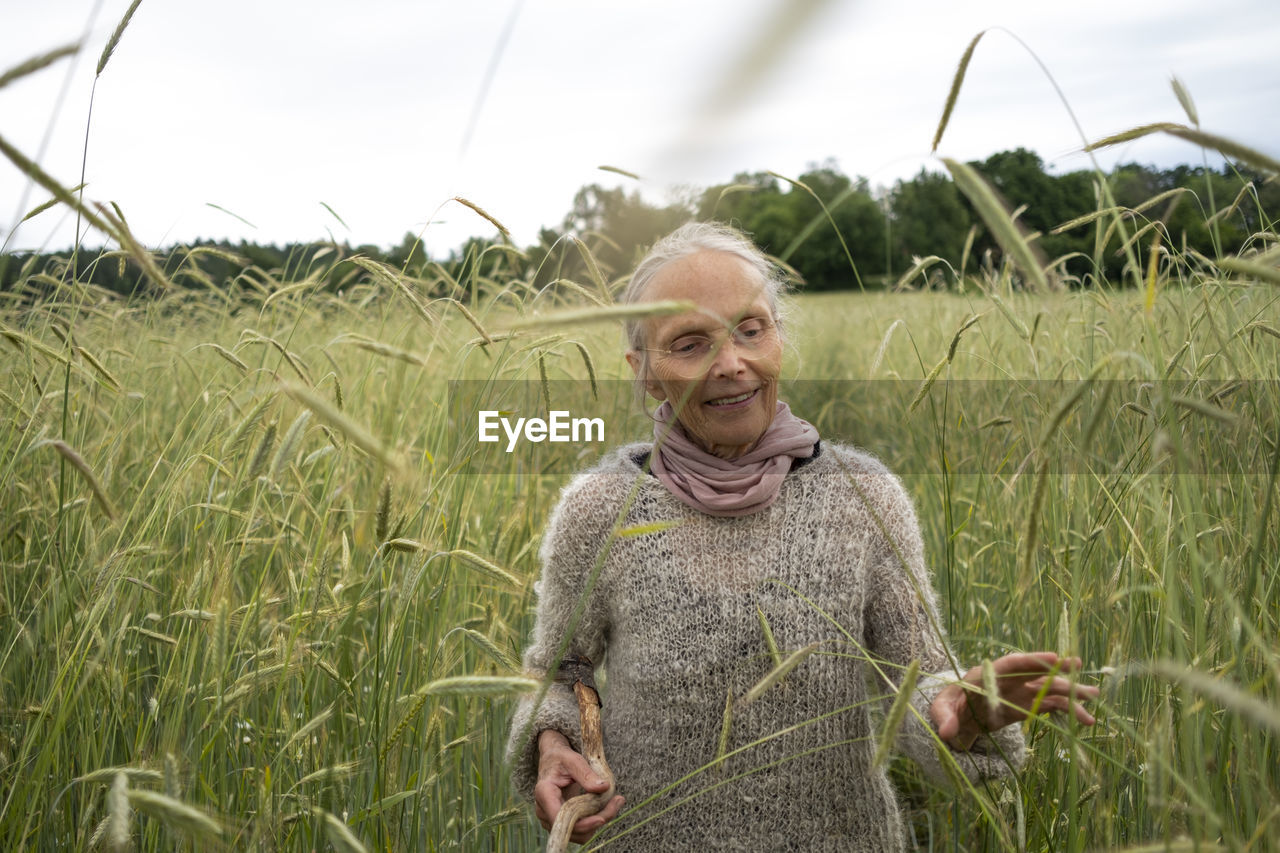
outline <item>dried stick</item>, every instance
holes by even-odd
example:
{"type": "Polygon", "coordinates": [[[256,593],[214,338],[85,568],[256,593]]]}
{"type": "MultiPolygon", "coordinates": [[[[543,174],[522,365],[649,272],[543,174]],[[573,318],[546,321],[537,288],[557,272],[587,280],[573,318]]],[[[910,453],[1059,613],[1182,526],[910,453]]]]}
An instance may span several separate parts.
{"type": "Polygon", "coordinates": [[[607,789],[600,793],[584,793],[568,800],[561,808],[552,827],[546,849],[548,853],[565,853],[574,826],[578,820],[600,812],[614,795],[615,785],[613,774],[605,759],[600,713],[601,703],[594,682],[591,662],[587,658],[569,655],[562,661],[556,680],[561,683],[571,684],[578,703],[580,717],[582,754],[592,769],[607,782],[607,789]]]}

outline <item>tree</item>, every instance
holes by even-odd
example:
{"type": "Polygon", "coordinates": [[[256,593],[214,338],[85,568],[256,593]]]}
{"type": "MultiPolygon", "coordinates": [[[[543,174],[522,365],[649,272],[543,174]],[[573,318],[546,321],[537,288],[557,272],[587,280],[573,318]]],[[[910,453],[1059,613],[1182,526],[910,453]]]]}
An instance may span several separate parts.
{"type": "Polygon", "coordinates": [[[733,184],[716,186],[705,191],[698,207],[699,218],[725,221],[746,231],[764,251],[792,265],[804,279],[806,289],[815,291],[858,287],[864,275],[883,273],[884,213],[871,197],[865,179],[852,180],[840,172],[834,161],[830,161],[812,167],[784,190],[782,181],[770,173],[743,173],[735,176],[733,184]]]}
{"type": "MultiPolygon", "coordinates": [[[[1033,152],[1019,148],[1015,150],[993,154],[986,161],[971,163],[1004,198],[1012,210],[1022,208],[1017,221],[1029,232],[1038,234],[1036,243],[1048,263],[1077,252],[1084,255],[1067,261],[1067,270],[1078,275],[1088,272],[1092,266],[1088,258],[1093,245],[1087,232],[1053,234],[1053,229],[1096,208],[1090,172],[1077,172],[1058,177],[1048,174],[1040,157],[1033,152]]],[[[988,237],[977,245],[982,249],[995,248],[994,242],[988,237]]]]}
{"type": "Polygon", "coordinates": [[[867,182],[864,178],[851,179],[839,171],[832,160],[801,175],[798,182],[811,190],[812,195],[800,187],[793,187],[789,195],[801,228],[794,239],[803,240],[788,260],[803,274],[810,290],[842,289],[866,286],[865,276],[885,274],[884,246],[886,223],[882,208],[871,196],[867,182]]]}
{"type": "Polygon", "coordinates": [[[645,250],[657,239],[690,218],[691,212],[685,205],[675,204],[659,207],[647,204],[636,191],[629,194],[622,188],[605,188],[595,183],[580,189],[575,195],[571,210],[565,217],[559,230],[541,229],[538,245],[528,251],[535,270],[534,285],[540,287],[561,278],[573,280],[582,285],[592,285],[590,273],[580,247],[564,237],[571,235],[583,241],[601,273],[609,280],[623,275],[631,269],[645,250]]]}
{"type": "Polygon", "coordinates": [[[769,173],[738,173],[731,184],[714,186],[704,192],[697,209],[698,219],[717,220],[736,226],[751,236],[766,253],[777,255],[785,250],[798,229],[794,211],[781,187],[779,179],[769,173]]]}
{"type": "Polygon", "coordinates": [[[961,256],[973,219],[969,209],[951,179],[946,174],[922,170],[912,181],[898,181],[891,195],[891,208],[893,220],[893,243],[896,254],[896,264],[905,270],[910,266],[912,258],[933,255],[943,258],[958,271],[961,264],[961,256]]]}
{"type": "Polygon", "coordinates": [[[387,254],[387,262],[394,267],[412,276],[421,277],[429,260],[426,255],[425,247],[421,239],[410,232],[406,232],[403,237],[401,243],[387,254]]]}

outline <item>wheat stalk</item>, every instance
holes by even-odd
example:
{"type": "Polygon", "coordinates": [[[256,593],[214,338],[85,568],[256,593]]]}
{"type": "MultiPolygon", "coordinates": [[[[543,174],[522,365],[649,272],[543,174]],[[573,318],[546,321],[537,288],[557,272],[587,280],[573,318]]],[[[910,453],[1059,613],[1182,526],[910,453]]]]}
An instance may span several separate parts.
{"type": "Polygon", "coordinates": [[[1040,290],[1049,289],[1043,267],[1031,246],[1029,240],[984,178],[968,164],[947,158],[942,158],[944,164],[952,175],[956,185],[969,199],[997,241],[1027,278],[1030,285],[1040,290]]]}
{"type": "Polygon", "coordinates": [[[96,67],[95,77],[100,76],[111,58],[141,1],[142,0],[133,0],[124,15],[118,23],[110,38],[104,47],[96,67]]]}
{"type": "Polygon", "coordinates": [[[391,497],[392,491],[390,477],[383,479],[380,489],[375,514],[375,541],[379,543],[386,542],[390,529],[390,519],[391,497]]]}
{"type": "Polygon", "coordinates": [[[1156,133],[1163,133],[1192,142],[1202,147],[1217,150],[1226,157],[1237,159],[1263,171],[1275,174],[1280,173],[1280,162],[1261,152],[1230,139],[1174,123],[1163,122],[1139,126],[1101,139],[1087,145],[1084,150],[1090,152],[1124,143],[1156,133]]]}
{"type": "Polygon", "coordinates": [[[943,112],[934,136],[931,147],[931,152],[936,152],[950,119],[970,63],[975,50],[986,31],[982,30],[973,37],[962,55],[945,102],[943,112]]]}
{"type": "Polygon", "coordinates": [[[246,478],[250,481],[255,480],[265,469],[273,447],[277,431],[277,423],[273,420],[268,425],[257,447],[247,470],[246,478]]]}
{"type": "Polygon", "coordinates": [[[125,773],[121,772],[115,774],[107,799],[107,824],[105,839],[107,846],[115,853],[131,850],[132,844],[132,811],[130,804],[128,777],[125,773]]]}
{"type": "Polygon", "coordinates": [[[457,549],[447,552],[449,556],[457,559],[489,578],[513,587],[522,587],[521,581],[512,574],[486,559],[470,551],[463,549],[457,549]]]}
{"type": "Polygon", "coordinates": [[[541,682],[536,679],[520,676],[503,676],[467,675],[441,678],[433,681],[416,690],[414,696],[437,695],[480,697],[508,696],[536,692],[541,686],[541,682]]]}
{"type": "Polygon", "coordinates": [[[510,242],[510,232],[502,223],[480,206],[463,197],[455,196],[452,200],[457,202],[468,208],[497,228],[504,240],[510,242]]]}
{"type": "Polygon", "coordinates": [[[19,79],[39,71],[51,65],[64,58],[75,55],[80,49],[80,43],[72,43],[29,59],[0,74],[0,90],[19,79]]]}
{"type": "Polygon", "coordinates": [[[270,476],[275,479],[293,462],[297,455],[299,445],[311,416],[309,411],[305,410],[300,412],[286,432],[280,443],[279,448],[272,462],[270,476]]]}
{"type": "Polygon", "coordinates": [[[63,441],[54,439],[47,442],[65,459],[71,464],[90,488],[95,498],[104,512],[111,521],[117,520],[117,513],[101,484],[88,464],[80,454],[63,441]]]}
{"type": "Polygon", "coordinates": [[[202,811],[169,795],[141,789],[130,789],[127,793],[129,805],[138,811],[159,819],[172,828],[179,830],[196,839],[208,840],[221,837],[223,831],[220,824],[202,811]]]}
{"type": "Polygon", "coordinates": [[[127,783],[131,781],[138,784],[157,784],[163,782],[163,773],[143,767],[127,766],[116,766],[99,769],[75,778],[74,781],[78,783],[114,783],[117,776],[123,775],[127,783]]]}
{"type": "Polygon", "coordinates": [[[341,432],[356,445],[394,472],[403,471],[404,463],[398,454],[388,448],[365,428],[310,390],[286,383],[282,383],[281,390],[312,410],[319,418],[341,432]]]}
{"type": "Polygon", "coordinates": [[[887,760],[897,735],[905,720],[907,711],[910,707],[919,675],[919,659],[912,659],[908,665],[898,688],[896,697],[885,719],[872,764],[876,768],[881,767],[887,760]]]}
{"type": "Polygon", "coordinates": [[[510,324],[504,331],[512,331],[531,328],[542,328],[569,325],[578,325],[634,319],[691,312],[698,310],[697,305],[691,302],[666,300],[656,302],[621,305],[613,305],[601,308],[577,309],[545,315],[534,315],[510,324]]]}
{"type": "Polygon", "coordinates": [[[780,663],[776,665],[739,700],[739,704],[744,707],[754,702],[768,690],[780,682],[801,663],[819,649],[820,644],[816,642],[794,652],[780,663]]]}
{"type": "Polygon", "coordinates": [[[783,662],[783,658],[774,636],[770,625],[762,609],[758,605],[756,609],[758,619],[764,639],[772,661],[775,667],[780,666],[783,662]]]}

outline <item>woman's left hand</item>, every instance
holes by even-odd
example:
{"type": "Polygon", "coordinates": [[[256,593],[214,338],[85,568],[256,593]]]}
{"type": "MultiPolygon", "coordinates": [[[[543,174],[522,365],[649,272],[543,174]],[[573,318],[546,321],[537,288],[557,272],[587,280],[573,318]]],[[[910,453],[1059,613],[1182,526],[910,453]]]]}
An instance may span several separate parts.
{"type": "Polygon", "coordinates": [[[1095,719],[1078,700],[1097,698],[1100,691],[1096,686],[1081,685],[1066,676],[1081,669],[1080,658],[1064,658],[1052,652],[1009,654],[992,661],[999,698],[993,703],[985,692],[982,666],[974,667],[964,675],[962,682],[948,685],[940,692],[931,705],[931,713],[940,738],[954,748],[963,751],[970,749],[979,736],[1024,719],[1033,713],[1056,711],[1070,712],[1083,725],[1093,725],[1095,719]]]}

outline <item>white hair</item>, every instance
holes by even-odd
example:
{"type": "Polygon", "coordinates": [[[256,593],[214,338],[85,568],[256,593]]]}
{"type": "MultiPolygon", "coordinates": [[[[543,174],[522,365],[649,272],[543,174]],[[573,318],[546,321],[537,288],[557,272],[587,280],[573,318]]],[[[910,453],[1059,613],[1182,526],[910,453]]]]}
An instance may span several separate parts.
{"type": "MultiPolygon", "coordinates": [[[[633,273],[623,295],[623,304],[634,304],[642,301],[644,293],[660,271],[669,264],[705,251],[723,252],[742,260],[757,278],[769,305],[774,322],[781,328],[780,300],[787,290],[787,278],[782,268],[761,250],[741,231],[731,226],[715,222],[690,222],[680,227],[654,244],[633,273]]],[[[642,351],[643,342],[642,322],[631,318],[625,325],[627,343],[631,350],[642,351]]]]}

